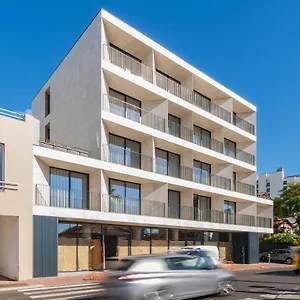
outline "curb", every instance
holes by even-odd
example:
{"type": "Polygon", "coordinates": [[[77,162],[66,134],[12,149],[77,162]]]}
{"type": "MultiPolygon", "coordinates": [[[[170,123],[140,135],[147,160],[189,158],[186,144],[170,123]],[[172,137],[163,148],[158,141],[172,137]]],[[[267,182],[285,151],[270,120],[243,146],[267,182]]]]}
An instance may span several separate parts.
{"type": "Polygon", "coordinates": [[[0,292],[3,292],[17,290],[24,290],[43,287],[45,286],[40,284],[36,284],[34,285],[22,285],[10,287],[8,286],[2,288],[1,286],[0,288],[0,292]]]}

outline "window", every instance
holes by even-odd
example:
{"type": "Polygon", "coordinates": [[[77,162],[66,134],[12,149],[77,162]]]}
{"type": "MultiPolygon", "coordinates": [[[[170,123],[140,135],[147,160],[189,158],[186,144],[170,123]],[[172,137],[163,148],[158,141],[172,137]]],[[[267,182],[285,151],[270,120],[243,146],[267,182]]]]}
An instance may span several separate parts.
{"type": "Polygon", "coordinates": [[[111,212],[120,213],[133,214],[138,215],[141,213],[140,196],[141,192],[140,191],[140,185],[136,183],[129,182],[113,179],[109,179],[109,210],[111,212]]]}
{"type": "Polygon", "coordinates": [[[203,184],[210,185],[211,181],[211,165],[205,163],[200,161],[194,160],[193,177],[193,181],[199,183],[203,184]]]}
{"type": "Polygon", "coordinates": [[[211,99],[207,97],[199,92],[195,90],[194,91],[194,104],[199,107],[209,112],[211,111],[211,99]]]}
{"type": "Polygon", "coordinates": [[[231,157],[235,158],[236,156],[236,143],[230,140],[226,139],[224,139],[224,154],[231,157]]]}
{"type": "Polygon", "coordinates": [[[112,89],[109,89],[109,94],[111,97],[109,98],[110,106],[109,104],[110,109],[110,113],[111,112],[115,114],[126,118],[139,123],[141,122],[141,101],[138,100],[134,98],[112,89]]]}
{"type": "Polygon", "coordinates": [[[89,209],[89,193],[88,189],[89,183],[89,178],[88,174],[81,173],[55,168],[50,168],[50,205],[53,206],[59,207],[74,208],[89,209]]]}
{"type": "Polygon", "coordinates": [[[236,189],[237,177],[236,172],[233,172],[233,190],[236,191],[236,189]]]}
{"type": "Polygon", "coordinates": [[[45,117],[47,117],[50,113],[50,88],[48,88],[45,93],[45,117]]]}
{"type": "Polygon", "coordinates": [[[269,187],[266,189],[267,193],[270,193],[270,188],[269,187]]]}
{"type": "MultiPolygon", "coordinates": [[[[1,144],[0,142],[0,182],[3,181],[4,181],[4,144],[1,144]]],[[[2,190],[1,187],[1,183],[0,186],[0,191],[2,190]]]]}
{"type": "Polygon", "coordinates": [[[167,175],[179,178],[180,176],[180,155],[160,149],[156,148],[156,172],[160,174],[167,175]]]}
{"type": "Polygon", "coordinates": [[[267,182],[266,185],[266,187],[270,187],[270,182],[267,182]]]}
{"type": "Polygon", "coordinates": [[[202,221],[210,221],[211,217],[211,199],[210,197],[202,196],[194,194],[193,200],[194,204],[194,206],[195,220],[202,221]]]}
{"type": "Polygon", "coordinates": [[[180,118],[177,117],[170,114],[168,116],[168,122],[169,134],[174,135],[172,136],[180,137],[180,132],[181,128],[180,126],[181,122],[180,118]]]}
{"type": "Polygon", "coordinates": [[[237,117],[237,116],[236,112],[233,112],[233,124],[236,125],[237,117]]]}
{"type": "Polygon", "coordinates": [[[109,134],[109,161],[115,163],[132,167],[141,169],[141,144],[138,142],[111,134],[109,134]]]}
{"type": "Polygon", "coordinates": [[[50,123],[48,123],[45,127],[45,139],[46,141],[50,141],[50,123]]]}
{"type": "Polygon", "coordinates": [[[284,180],[283,184],[286,185],[287,185],[287,180],[284,180]]]}
{"type": "Polygon", "coordinates": [[[226,201],[225,199],[224,204],[224,209],[225,223],[230,224],[235,224],[236,216],[236,203],[232,201],[226,201]]]}
{"type": "Polygon", "coordinates": [[[174,218],[179,219],[180,217],[180,192],[178,191],[169,190],[168,193],[168,217],[170,218],[174,218]]]}
{"type": "Polygon", "coordinates": [[[193,138],[193,142],[196,144],[210,149],[211,147],[211,132],[204,129],[195,125],[194,126],[194,131],[193,138]]]}
{"type": "Polygon", "coordinates": [[[211,266],[210,265],[203,257],[192,257],[188,258],[184,257],[169,257],[171,258],[166,258],[165,261],[168,266],[169,270],[192,270],[207,269],[211,266]]]}

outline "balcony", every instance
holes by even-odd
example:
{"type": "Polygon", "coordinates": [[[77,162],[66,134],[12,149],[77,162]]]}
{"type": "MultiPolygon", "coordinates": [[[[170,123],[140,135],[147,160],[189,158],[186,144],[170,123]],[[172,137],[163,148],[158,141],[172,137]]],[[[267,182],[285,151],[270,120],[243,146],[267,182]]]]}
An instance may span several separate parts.
{"type": "Polygon", "coordinates": [[[101,195],[97,193],[93,192],[80,190],[63,188],[59,187],[51,187],[47,185],[38,184],[36,187],[36,191],[35,204],[38,205],[56,207],[78,209],[83,209],[88,210],[101,211],[101,195]]]}
{"type": "Polygon", "coordinates": [[[156,173],[186,180],[191,181],[202,184],[220,188],[224,189],[231,190],[231,179],[227,178],[202,171],[196,168],[192,168],[176,164],[172,164],[163,159],[156,157],[156,173]]]}
{"type": "Polygon", "coordinates": [[[193,221],[208,222],[224,224],[247,226],[256,227],[272,228],[273,224],[271,218],[256,217],[252,215],[247,215],[235,213],[227,213],[223,211],[213,210],[202,210],[199,208],[191,206],[170,206],[164,202],[155,201],[143,199],[125,198],[115,195],[102,195],[87,191],[75,190],[71,190],[43,185],[36,185],[36,194],[35,205],[54,207],[77,209],[90,210],[122,214],[135,215],[139,215],[157,217],[179,219],[193,221]]]}
{"type": "Polygon", "coordinates": [[[153,83],[153,69],[143,64],[126,54],[118,50],[113,47],[107,45],[103,45],[103,56],[105,60],[129,72],[134,75],[142,78],[147,81],[151,83],[153,83]]]}
{"type": "Polygon", "coordinates": [[[102,145],[102,160],[113,163],[130,167],[147,171],[152,172],[153,172],[153,161],[152,157],[147,156],[140,153],[138,153],[126,148],[120,147],[113,145],[109,144],[111,145],[102,145]]]}
{"type": "Polygon", "coordinates": [[[227,122],[232,124],[245,131],[251,134],[255,135],[255,126],[247,121],[236,116],[232,117],[232,113],[203,97],[200,94],[196,93],[181,85],[177,82],[169,78],[147,66],[139,62],[128,55],[108,45],[103,45],[103,59],[127,71],[136,76],[140,77],[149,82],[155,84],[159,87],[172,94],[194,105],[227,122]]]}
{"type": "Polygon", "coordinates": [[[135,122],[139,123],[182,139],[214,151],[237,159],[252,165],[255,165],[255,156],[237,148],[233,151],[228,151],[225,148],[223,143],[210,137],[199,136],[191,129],[173,122],[169,120],[167,121],[163,118],[145,110],[114,97],[104,94],[103,97],[102,109],[135,122]]]}

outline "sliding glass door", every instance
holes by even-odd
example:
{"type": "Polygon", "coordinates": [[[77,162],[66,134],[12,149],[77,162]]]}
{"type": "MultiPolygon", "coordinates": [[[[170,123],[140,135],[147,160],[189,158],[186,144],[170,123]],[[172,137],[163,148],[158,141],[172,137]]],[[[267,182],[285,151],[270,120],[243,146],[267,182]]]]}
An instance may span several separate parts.
{"type": "Polygon", "coordinates": [[[109,212],[122,213],[139,215],[141,212],[141,204],[140,185],[135,183],[118,180],[110,179],[109,182],[109,188],[110,192],[109,199],[109,212]]]}
{"type": "Polygon", "coordinates": [[[89,209],[89,190],[88,192],[89,179],[88,174],[81,173],[55,168],[50,168],[50,205],[60,207],[72,208],[89,209]]]}

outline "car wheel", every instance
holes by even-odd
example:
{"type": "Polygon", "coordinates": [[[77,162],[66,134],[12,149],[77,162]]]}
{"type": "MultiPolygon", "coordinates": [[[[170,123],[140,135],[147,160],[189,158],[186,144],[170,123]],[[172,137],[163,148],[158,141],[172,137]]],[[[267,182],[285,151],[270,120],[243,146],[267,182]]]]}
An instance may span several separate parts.
{"type": "Polygon", "coordinates": [[[235,289],[234,284],[232,281],[222,281],[218,283],[218,292],[219,296],[225,296],[230,295],[235,293],[235,289]]]}
{"type": "Polygon", "coordinates": [[[174,295],[168,291],[168,289],[163,288],[158,290],[157,291],[145,294],[143,300],[170,300],[174,299],[174,295]]]}
{"type": "Polygon", "coordinates": [[[293,263],[293,259],[291,258],[287,258],[285,261],[285,263],[291,265],[293,263]]]}
{"type": "Polygon", "coordinates": [[[267,262],[268,260],[269,259],[265,256],[262,256],[261,259],[262,262],[267,262]]]}

